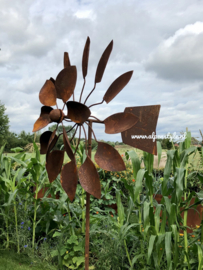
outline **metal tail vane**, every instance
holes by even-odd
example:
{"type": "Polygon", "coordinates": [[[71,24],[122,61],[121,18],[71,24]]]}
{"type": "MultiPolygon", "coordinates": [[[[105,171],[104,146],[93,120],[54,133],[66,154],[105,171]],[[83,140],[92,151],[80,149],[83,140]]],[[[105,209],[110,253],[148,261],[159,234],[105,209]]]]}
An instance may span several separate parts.
{"type": "Polygon", "coordinates": [[[85,270],[89,269],[89,220],[90,194],[99,199],[101,196],[101,189],[99,177],[94,164],[91,159],[91,142],[92,134],[98,143],[98,147],[95,156],[95,162],[103,169],[111,171],[121,171],[126,169],[124,162],[119,153],[113,147],[106,143],[97,141],[96,137],[92,128],[92,123],[100,123],[105,125],[105,132],[109,134],[121,133],[123,142],[127,144],[153,154],[157,154],[156,143],[151,140],[146,140],[132,139],[132,135],[149,135],[156,131],[156,126],[159,113],[160,105],[152,106],[136,107],[126,108],[124,112],[114,114],[102,121],[92,115],[90,109],[93,106],[101,104],[104,102],[108,103],[127,85],[131,78],[133,71],[126,72],[117,78],[110,86],[106,92],[101,102],[93,104],[88,107],[85,104],[89,97],[96,88],[96,84],[101,81],[109,58],[113,47],[113,42],[112,40],[103,53],[98,64],[95,76],[94,87],[82,104],[81,102],[82,96],[85,85],[88,68],[90,41],[88,36],[84,49],[82,60],[82,70],[84,82],[80,96],[79,102],[75,101],[74,93],[77,77],[77,71],[76,66],[72,66],[67,52],[64,53],[64,68],[60,71],[55,80],[52,78],[46,81],[39,93],[39,101],[43,104],[40,115],[34,125],[33,132],[39,131],[50,123],[57,123],[57,127],[53,132],[49,131],[44,132],[40,138],[40,154],[46,154],[46,168],[50,182],[54,181],[60,172],[60,177],[61,185],[72,202],[74,199],[79,177],[79,182],[86,192],[86,228],[85,251],[85,270]],[[88,142],[88,153],[85,161],[77,171],[75,155],[81,138],[81,130],[84,131],[86,143],[88,142]],[[79,128],[79,139],[75,151],[73,152],[70,144],[76,133],[73,136],[70,141],[67,135],[75,126],[77,131],[79,128]],[[63,135],[64,151],[58,150],[53,150],[60,135],[63,135]],[[66,132],[62,121],[71,121],[75,123],[71,130],[66,132]],[[56,133],[59,123],[63,126],[63,132],[57,136],[56,133]],[[71,161],[63,165],[65,150],[71,161]],[[59,109],[57,103],[57,98],[62,100],[64,104],[63,108],[59,109]],[[84,125],[88,125],[88,139],[85,130],[84,125]],[[62,111],[67,107],[67,115],[62,111]],[[73,96],[73,101],[68,100],[73,96]],[[55,105],[56,109],[51,108],[55,105]]]}

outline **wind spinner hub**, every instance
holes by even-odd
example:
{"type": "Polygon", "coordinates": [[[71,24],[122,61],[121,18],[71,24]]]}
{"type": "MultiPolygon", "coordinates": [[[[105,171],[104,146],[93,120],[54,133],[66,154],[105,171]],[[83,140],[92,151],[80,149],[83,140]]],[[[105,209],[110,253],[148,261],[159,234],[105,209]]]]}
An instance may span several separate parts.
{"type": "Polygon", "coordinates": [[[61,123],[64,117],[64,114],[62,110],[58,109],[54,109],[50,112],[49,116],[52,122],[61,123]]]}

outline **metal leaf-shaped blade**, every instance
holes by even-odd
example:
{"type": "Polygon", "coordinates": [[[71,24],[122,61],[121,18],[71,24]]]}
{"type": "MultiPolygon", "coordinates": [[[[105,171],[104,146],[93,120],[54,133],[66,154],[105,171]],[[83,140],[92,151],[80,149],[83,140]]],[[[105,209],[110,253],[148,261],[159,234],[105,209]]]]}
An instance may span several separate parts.
{"type": "Polygon", "coordinates": [[[56,97],[57,99],[56,91],[54,83],[50,80],[47,80],[41,89],[39,95],[39,99],[42,104],[46,106],[52,106],[56,105],[56,97]]]}
{"type": "Polygon", "coordinates": [[[33,131],[34,132],[38,131],[43,128],[47,126],[50,122],[51,124],[51,120],[49,114],[51,110],[52,112],[53,108],[47,106],[43,106],[42,108],[41,106],[41,112],[40,116],[34,124],[33,131]]]}
{"type": "Polygon", "coordinates": [[[56,178],[60,172],[63,164],[64,155],[64,151],[57,150],[53,150],[48,156],[47,154],[46,168],[48,175],[50,183],[52,183],[56,178]]]}
{"type": "Polygon", "coordinates": [[[122,131],[122,140],[124,143],[152,154],[157,155],[157,151],[156,140],[152,138],[153,134],[156,135],[156,127],[160,109],[160,105],[151,105],[151,106],[129,107],[125,109],[125,112],[132,113],[136,116],[138,117],[138,122],[131,128],[126,131],[122,131]],[[151,139],[148,137],[151,136],[151,139]]]}
{"type": "Polygon", "coordinates": [[[57,137],[56,133],[58,126],[57,127],[52,133],[48,143],[47,150],[46,158],[46,162],[48,161],[48,157],[50,153],[51,149],[52,150],[56,143],[58,139],[58,135],[57,137]]]}
{"type": "Polygon", "coordinates": [[[42,116],[50,113],[53,109],[52,107],[48,106],[43,106],[42,105],[41,110],[40,116],[42,116]]]}
{"type": "Polygon", "coordinates": [[[70,145],[69,139],[66,132],[65,128],[63,126],[63,137],[64,147],[66,151],[67,154],[72,161],[74,159],[74,155],[72,149],[70,145]]]}
{"type": "Polygon", "coordinates": [[[95,77],[95,83],[99,83],[102,79],[103,75],[104,72],[110,55],[113,47],[113,40],[112,40],[103,53],[98,64],[95,77]]]}
{"type": "Polygon", "coordinates": [[[138,119],[134,114],[130,113],[118,113],[110,116],[104,120],[105,128],[105,132],[108,134],[114,134],[119,133],[125,131],[133,126],[137,123],[138,119]]]}
{"type": "MultiPolygon", "coordinates": [[[[49,131],[47,131],[43,133],[40,137],[40,154],[45,154],[47,153],[49,141],[51,137],[53,132],[49,131]]],[[[50,148],[50,152],[52,150],[55,145],[57,141],[58,137],[59,136],[55,135],[54,140],[52,140],[50,148]]]]}
{"type": "Polygon", "coordinates": [[[100,142],[98,142],[98,146],[97,151],[94,158],[96,162],[102,169],[110,171],[121,171],[126,169],[124,162],[117,150],[116,150],[110,145],[106,143],[100,142]]]}
{"type": "Polygon", "coordinates": [[[64,52],[64,68],[70,67],[71,66],[69,56],[70,55],[66,52],[64,52]]]}
{"type": "Polygon", "coordinates": [[[94,164],[88,156],[87,157],[85,161],[81,166],[79,170],[79,178],[81,185],[84,189],[87,192],[95,197],[99,199],[101,198],[101,187],[98,173],[94,165],[94,164]]]}
{"type": "Polygon", "coordinates": [[[63,188],[67,194],[70,200],[73,201],[73,200],[75,196],[77,185],[78,181],[77,168],[75,161],[76,160],[72,160],[72,161],[64,165],[61,172],[61,176],[60,178],[61,184],[63,188]]]}
{"type": "Polygon", "coordinates": [[[85,122],[87,120],[91,113],[89,108],[85,105],[81,103],[74,101],[69,101],[66,103],[68,110],[68,118],[70,118],[73,122],[81,124],[85,122]]]}
{"type": "Polygon", "coordinates": [[[50,79],[55,86],[55,81],[51,76],[50,79]]]}
{"type": "Polygon", "coordinates": [[[76,66],[70,66],[65,68],[58,74],[58,75],[55,82],[56,92],[57,90],[57,97],[63,100],[64,103],[71,97],[74,91],[76,83],[77,77],[77,73],[76,66]]]}
{"type": "Polygon", "coordinates": [[[110,86],[102,99],[105,100],[107,104],[127,85],[131,78],[133,73],[133,71],[130,71],[123,74],[114,81],[110,86]]]}
{"type": "Polygon", "coordinates": [[[84,80],[87,74],[88,65],[89,55],[90,42],[90,38],[88,36],[86,42],[86,43],[84,48],[82,62],[82,68],[83,76],[84,80]]]}

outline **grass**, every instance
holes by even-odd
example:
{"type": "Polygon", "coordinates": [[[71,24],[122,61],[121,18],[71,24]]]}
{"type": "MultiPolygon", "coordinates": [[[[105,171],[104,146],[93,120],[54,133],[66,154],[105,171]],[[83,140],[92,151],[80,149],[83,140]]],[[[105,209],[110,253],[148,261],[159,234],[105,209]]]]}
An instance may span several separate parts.
{"type": "Polygon", "coordinates": [[[14,251],[10,250],[11,251],[1,250],[0,253],[0,270],[26,270],[30,269],[41,270],[45,270],[49,269],[52,270],[56,270],[57,268],[53,266],[50,266],[47,262],[43,262],[38,259],[34,259],[33,261],[25,254],[18,254],[14,251]]]}

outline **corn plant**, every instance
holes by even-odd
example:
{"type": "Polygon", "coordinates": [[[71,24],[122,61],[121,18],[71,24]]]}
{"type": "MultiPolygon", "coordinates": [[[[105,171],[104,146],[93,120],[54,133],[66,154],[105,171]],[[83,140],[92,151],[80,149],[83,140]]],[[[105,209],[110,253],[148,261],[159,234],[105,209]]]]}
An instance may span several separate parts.
{"type": "MultiPolygon", "coordinates": [[[[4,196],[4,203],[2,206],[5,208],[1,208],[2,212],[2,214],[4,217],[6,225],[6,235],[7,241],[6,248],[10,247],[9,246],[9,212],[11,207],[13,207],[14,214],[15,218],[15,225],[17,244],[17,252],[20,253],[19,237],[17,212],[16,199],[20,190],[22,183],[26,181],[26,177],[24,177],[25,171],[26,173],[26,168],[21,167],[16,170],[13,169],[14,162],[8,157],[2,155],[4,147],[2,147],[1,150],[0,158],[1,162],[1,173],[0,177],[1,183],[1,192],[4,196]]],[[[19,155],[15,155],[15,159],[19,158],[19,155]]],[[[20,154],[21,157],[24,154],[20,154]]]]}

